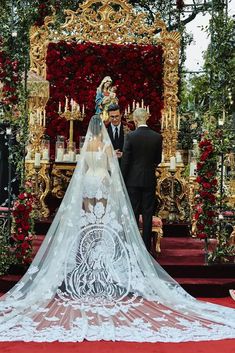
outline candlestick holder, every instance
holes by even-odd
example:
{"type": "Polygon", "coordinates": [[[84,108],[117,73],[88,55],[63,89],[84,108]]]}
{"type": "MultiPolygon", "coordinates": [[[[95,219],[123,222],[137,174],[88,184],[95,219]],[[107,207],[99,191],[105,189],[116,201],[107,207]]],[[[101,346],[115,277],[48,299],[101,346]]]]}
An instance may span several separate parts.
{"type": "Polygon", "coordinates": [[[85,112],[77,111],[72,111],[68,110],[64,112],[59,114],[61,118],[65,118],[70,123],[69,132],[69,140],[68,149],[69,151],[73,151],[74,144],[73,140],[74,122],[74,121],[78,120],[79,121],[83,121],[84,117],[86,116],[85,112]]]}

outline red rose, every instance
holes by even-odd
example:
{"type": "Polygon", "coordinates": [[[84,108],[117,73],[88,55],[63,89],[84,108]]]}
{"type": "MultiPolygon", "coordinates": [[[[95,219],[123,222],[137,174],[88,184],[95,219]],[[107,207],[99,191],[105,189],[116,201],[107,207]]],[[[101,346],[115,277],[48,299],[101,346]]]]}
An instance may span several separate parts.
{"type": "Polygon", "coordinates": [[[206,239],[207,238],[207,234],[205,233],[200,233],[196,236],[200,239],[206,239]]]}
{"type": "Polygon", "coordinates": [[[204,224],[197,224],[198,231],[199,230],[204,230],[205,226],[204,224]]]}
{"type": "Polygon", "coordinates": [[[19,204],[17,207],[18,210],[20,211],[24,211],[25,209],[25,205],[23,204],[19,204]]]}
{"type": "Polygon", "coordinates": [[[23,200],[25,199],[25,193],[22,193],[18,195],[18,199],[23,200]]]}
{"type": "Polygon", "coordinates": [[[29,242],[27,242],[26,241],[21,244],[22,249],[26,250],[27,249],[31,246],[27,243],[29,242]]]}
{"type": "Polygon", "coordinates": [[[24,239],[24,234],[18,234],[14,236],[16,237],[15,238],[19,241],[23,241],[24,239]]]}
{"type": "Polygon", "coordinates": [[[26,221],[22,221],[22,225],[21,223],[22,227],[22,229],[27,231],[28,230],[30,229],[30,224],[26,221]]]}

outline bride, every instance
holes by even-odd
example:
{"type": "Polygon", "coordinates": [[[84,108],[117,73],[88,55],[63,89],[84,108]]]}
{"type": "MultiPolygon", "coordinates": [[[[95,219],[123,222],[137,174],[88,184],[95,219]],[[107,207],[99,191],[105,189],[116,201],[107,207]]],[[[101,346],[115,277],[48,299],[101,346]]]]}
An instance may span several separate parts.
{"type": "Polygon", "coordinates": [[[235,337],[235,310],[216,305],[198,301],[185,292],[161,267],[148,253],[141,238],[119,168],[117,159],[106,130],[99,116],[95,115],[91,119],[83,148],[76,168],[65,196],[44,241],[28,271],[18,283],[0,299],[0,341],[52,341],[115,340],[145,342],[179,342],[184,341],[215,340],[235,337]]]}

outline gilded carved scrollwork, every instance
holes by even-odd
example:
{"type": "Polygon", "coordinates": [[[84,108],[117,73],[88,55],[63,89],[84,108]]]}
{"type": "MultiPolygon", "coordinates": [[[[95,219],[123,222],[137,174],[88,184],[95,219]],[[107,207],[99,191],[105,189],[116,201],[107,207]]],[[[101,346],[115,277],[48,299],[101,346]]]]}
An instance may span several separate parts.
{"type": "Polygon", "coordinates": [[[33,191],[35,194],[37,198],[38,202],[36,206],[35,205],[36,218],[46,218],[49,216],[50,212],[46,204],[45,200],[50,191],[50,175],[49,177],[50,164],[45,162],[40,164],[40,169],[37,171],[35,170],[34,161],[27,161],[26,164],[26,170],[27,180],[31,180],[33,185],[33,191]]]}
{"type": "Polygon", "coordinates": [[[61,199],[63,198],[69,183],[72,175],[75,168],[75,165],[60,164],[54,164],[52,168],[51,179],[52,177],[52,196],[57,197],[55,198],[61,199]]]}
{"type": "Polygon", "coordinates": [[[156,173],[158,180],[156,194],[158,201],[158,208],[157,213],[162,219],[174,222],[182,222],[189,221],[190,215],[190,209],[188,204],[187,189],[187,184],[185,180],[182,176],[184,169],[184,165],[177,165],[176,172],[175,170],[173,174],[169,169],[169,164],[166,163],[162,163],[157,170],[156,173]]]}

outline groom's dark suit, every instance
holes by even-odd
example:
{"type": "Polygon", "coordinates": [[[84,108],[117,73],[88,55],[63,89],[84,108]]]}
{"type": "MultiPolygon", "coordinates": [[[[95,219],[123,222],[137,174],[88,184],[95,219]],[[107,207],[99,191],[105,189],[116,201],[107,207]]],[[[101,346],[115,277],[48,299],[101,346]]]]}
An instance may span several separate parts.
{"type": "Polygon", "coordinates": [[[120,130],[119,135],[117,140],[115,140],[111,123],[107,126],[107,130],[113,146],[114,150],[120,149],[118,150],[122,151],[123,150],[124,138],[124,132],[122,122],[120,125],[120,130]]]}
{"type": "Polygon", "coordinates": [[[150,250],[151,245],[152,223],[152,218],[154,210],[155,200],[156,181],[155,170],[157,166],[161,161],[162,151],[162,136],[146,126],[141,126],[134,131],[125,136],[126,138],[123,149],[123,155],[121,165],[122,172],[137,222],[139,222],[139,215],[142,214],[143,220],[143,239],[148,250],[150,250]]]}

